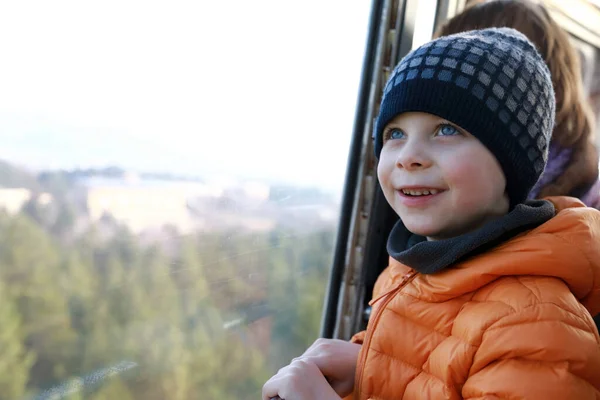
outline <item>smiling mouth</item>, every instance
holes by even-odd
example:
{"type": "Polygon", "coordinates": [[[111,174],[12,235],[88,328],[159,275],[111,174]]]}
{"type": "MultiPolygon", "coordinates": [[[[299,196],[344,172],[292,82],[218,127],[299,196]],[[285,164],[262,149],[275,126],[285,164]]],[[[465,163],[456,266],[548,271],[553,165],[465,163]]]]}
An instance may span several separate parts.
{"type": "Polygon", "coordinates": [[[424,189],[400,189],[400,191],[403,195],[413,197],[426,196],[435,195],[442,192],[442,190],[438,189],[428,189],[422,188],[424,189]]]}

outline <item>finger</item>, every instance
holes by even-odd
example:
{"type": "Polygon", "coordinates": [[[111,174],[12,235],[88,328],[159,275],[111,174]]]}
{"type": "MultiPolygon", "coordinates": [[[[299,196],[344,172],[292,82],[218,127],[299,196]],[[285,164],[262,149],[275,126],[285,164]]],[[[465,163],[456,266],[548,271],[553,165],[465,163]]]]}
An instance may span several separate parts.
{"type": "Polygon", "coordinates": [[[333,339],[326,339],[320,338],[316,340],[315,340],[311,346],[301,355],[303,356],[310,355],[316,353],[320,353],[322,350],[323,346],[325,346],[329,343],[335,342],[337,340],[333,339]]]}
{"type": "Polygon", "coordinates": [[[275,397],[275,398],[279,397],[279,391],[285,383],[286,378],[276,375],[273,377],[263,385],[262,394],[262,400],[269,400],[275,397]]]}
{"type": "Polygon", "coordinates": [[[334,374],[338,370],[340,366],[339,367],[340,360],[334,358],[324,357],[320,355],[311,356],[302,357],[303,361],[316,365],[321,372],[325,376],[334,374]]]}

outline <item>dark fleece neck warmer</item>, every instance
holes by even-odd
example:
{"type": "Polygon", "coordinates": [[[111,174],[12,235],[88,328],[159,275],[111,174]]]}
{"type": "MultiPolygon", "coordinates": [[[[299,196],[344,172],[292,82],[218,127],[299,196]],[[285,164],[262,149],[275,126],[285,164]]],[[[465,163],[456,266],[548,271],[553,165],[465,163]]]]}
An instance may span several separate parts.
{"type": "Polygon", "coordinates": [[[428,274],[435,273],[469,256],[483,252],[523,232],[534,228],[546,222],[555,215],[555,208],[551,202],[543,200],[536,200],[517,205],[511,212],[502,217],[490,222],[476,230],[454,238],[436,241],[427,241],[424,237],[416,235],[408,231],[400,219],[390,233],[387,245],[387,250],[391,257],[421,273],[428,274]]]}

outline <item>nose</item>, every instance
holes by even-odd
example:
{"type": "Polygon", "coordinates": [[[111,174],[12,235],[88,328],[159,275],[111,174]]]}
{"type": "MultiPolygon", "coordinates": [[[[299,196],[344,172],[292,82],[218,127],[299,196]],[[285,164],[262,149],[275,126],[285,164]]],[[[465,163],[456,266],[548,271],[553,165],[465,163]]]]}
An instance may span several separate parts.
{"type": "Polygon", "coordinates": [[[409,171],[429,168],[432,164],[432,160],[425,148],[424,150],[423,145],[415,142],[411,143],[408,141],[399,153],[396,162],[396,166],[409,171]]]}

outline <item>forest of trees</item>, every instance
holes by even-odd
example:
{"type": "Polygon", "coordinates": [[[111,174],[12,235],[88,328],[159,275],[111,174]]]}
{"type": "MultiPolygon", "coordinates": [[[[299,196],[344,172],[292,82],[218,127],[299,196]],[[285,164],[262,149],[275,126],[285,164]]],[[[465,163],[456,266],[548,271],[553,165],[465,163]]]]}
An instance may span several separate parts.
{"type": "Polygon", "coordinates": [[[191,236],[174,235],[171,248],[158,245],[142,245],[134,235],[122,227],[107,239],[94,227],[74,238],[61,240],[61,229],[45,225],[31,209],[12,216],[0,211],[0,399],[173,399],[258,399],[263,383],[271,374],[305,349],[317,338],[334,239],[333,229],[303,235],[282,229],[264,234],[218,233],[201,233],[191,236]],[[127,366],[122,372],[97,381],[82,378],[116,365],[127,366]],[[64,384],[84,387],[65,397],[54,387],[64,384]]]}

